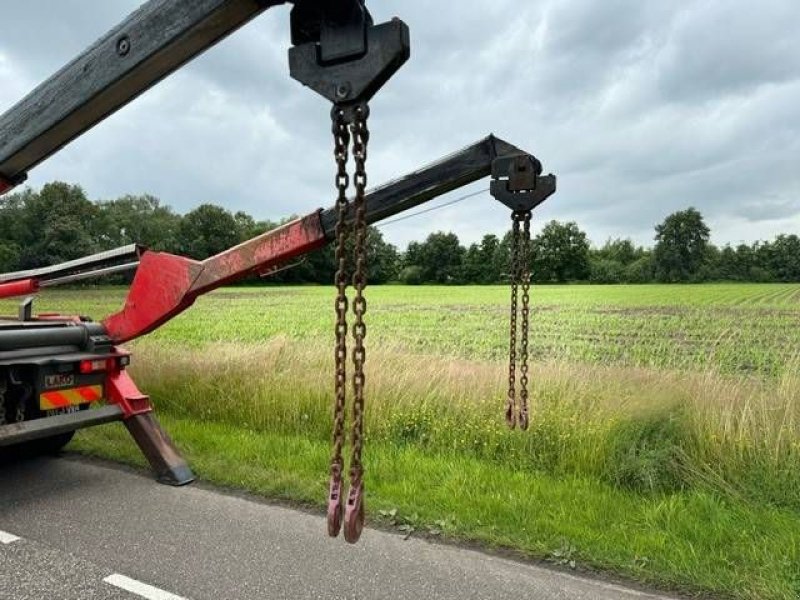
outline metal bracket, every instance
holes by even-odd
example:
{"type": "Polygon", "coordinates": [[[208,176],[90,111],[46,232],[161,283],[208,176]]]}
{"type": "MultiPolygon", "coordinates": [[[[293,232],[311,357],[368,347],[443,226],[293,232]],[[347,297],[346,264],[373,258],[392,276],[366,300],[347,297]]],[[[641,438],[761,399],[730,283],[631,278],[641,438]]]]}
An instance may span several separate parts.
{"type": "MultiPolygon", "coordinates": [[[[344,25],[324,20],[320,26],[319,41],[307,41],[289,49],[290,76],[337,105],[348,106],[367,101],[379,90],[410,57],[410,36],[408,26],[398,18],[377,26],[373,25],[368,13],[363,12],[360,22],[347,21],[344,25]]],[[[308,37],[299,36],[302,40],[308,37]]]]}
{"type": "Polygon", "coordinates": [[[1,195],[27,180],[27,173],[21,173],[16,176],[11,178],[6,177],[0,174],[0,195],[1,195]]]}
{"type": "Polygon", "coordinates": [[[490,192],[493,197],[514,211],[530,211],[556,192],[556,178],[552,173],[542,177],[542,165],[536,158],[528,154],[515,155],[496,158],[492,163],[492,180],[490,184],[490,192]]]}
{"type": "Polygon", "coordinates": [[[28,296],[20,303],[18,313],[18,320],[22,322],[28,322],[33,320],[33,306],[34,296],[28,296]]]}

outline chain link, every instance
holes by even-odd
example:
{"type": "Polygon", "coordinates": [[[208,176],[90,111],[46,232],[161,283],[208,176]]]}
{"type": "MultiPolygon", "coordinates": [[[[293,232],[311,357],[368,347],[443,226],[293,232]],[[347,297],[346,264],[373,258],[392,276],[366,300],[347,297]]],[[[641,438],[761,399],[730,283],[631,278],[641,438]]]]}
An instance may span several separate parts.
{"type": "Polygon", "coordinates": [[[367,331],[363,318],[367,308],[367,303],[363,293],[367,282],[366,259],[366,238],[367,234],[366,213],[366,188],[367,182],[366,165],[369,134],[367,123],[369,112],[368,106],[364,103],[355,107],[353,123],[351,127],[353,142],[353,154],[355,162],[354,184],[355,188],[354,247],[355,267],[352,280],[355,293],[353,308],[355,319],[352,331],[354,340],[353,356],[353,394],[350,472],[350,486],[345,517],[344,537],[347,542],[354,543],[359,539],[363,530],[365,514],[362,453],[364,438],[364,399],[365,379],[364,368],[366,356],[364,341],[367,331]]]}
{"type": "Polygon", "coordinates": [[[348,208],[347,189],[350,183],[347,168],[350,135],[343,109],[335,105],[331,111],[332,129],[334,140],[334,155],[337,168],[335,183],[338,193],[336,204],[337,220],[335,230],[336,239],[335,258],[337,269],[335,276],[335,283],[337,290],[335,305],[336,320],[335,329],[335,398],[333,414],[332,454],[331,458],[328,521],[328,534],[335,538],[340,532],[343,517],[342,488],[344,429],[346,398],[347,321],[348,301],[346,294],[347,280],[346,242],[348,230],[346,222],[348,208]]]}
{"type": "Polygon", "coordinates": [[[350,464],[351,478],[351,486],[358,484],[363,473],[363,466],[361,460],[363,444],[363,426],[365,378],[364,369],[366,354],[364,343],[367,330],[363,317],[367,309],[367,303],[363,293],[367,283],[366,260],[366,239],[367,233],[365,196],[367,183],[366,164],[369,135],[367,124],[369,110],[367,104],[356,107],[354,122],[352,126],[353,142],[353,154],[355,161],[354,183],[355,187],[355,220],[354,224],[355,244],[355,268],[352,281],[355,292],[353,310],[355,317],[353,328],[354,347],[352,355],[354,368],[353,379],[353,397],[352,452],[350,464]]]}
{"type": "Polygon", "coordinates": [[[526,211],[523,216],[524,222],[520,251],[520,273],[522,289],[522,294],[520,352],[519,358],[520,366],[520,400],[518,421],[521,430],[527,430],[529,424],[528,403],[528,358],[529,324],[530,311],[529,306],[530,296],[529,292],[530,282],[530,227],[531,215],[530,211],[526,211]]]}
{"type": "Polygon", "coordinates": [[[335,258],[337,266],[335,281],[337,289],[336,304],[335,389],[333,442],[328,510],[328,533],[334,537],[338,535],[343,525],[345,540],[353,544],[360,538],[364,522],[364,492],[362,455],[364,439],[365,340],[367,329],[363,319],[368,306],[363,292],[367,282],[366,162],[369,133],[367,123],[370,108],[365,103],[349,108],[347,114],[342,107],[334,106],[332,113],[332,125],[335,142],[334,152],[337,166],[336,185],[338,191],[335,258]],[[346,294],[347,282],[347,242],[350,232],[347,222],[349,206],[346,193],[350,182],[347,170],[348,154],[351,140],[355,166],[353,179],[355,190],[353,221],[354,266],[352,280],[354,290],[352,336],[355,343],[352,350],[353,372],[352,378],[353,392],[351,442],[351,454],[349,466],[349,488],[346,505],[342,503],[342,486],[344,431],[346,404],[347,320],[348,302],[346,294]]]}
{"type": "Polygon", "coordinates": [[[510,316],[509,355],[508,380],[508,390],[505,416],[508,427],[512,429],[516,426],[516,368],[517,354],[516,350],[517,334],[518,292],[519,264],[519,255],[518,250],[520,233],[519,222],[516,218],[516,213],[512,213],[512,229],[510,251],[510,273],[511,293],[510,316]]]}
{"type": "Polygon", "coordinates": [[[528,401],[529,397],[528,386],[529,357],[528,352],[529,326],[530,311],[529,307],[530,267],[530,225],[531,215],[530,211],[514,211],[512,215],[512,227],[510,249],[510,277],[511,289],[508,388],[505,416],[507,424],[512,430],[518,423],[521,430],[527,430],[529,423],[528,401]],[[517,369],[519,369],[519,403],[517,403],[517,369]],[[522,289],[521,310],[518,302],[520,285],[522,289]],[[521,321],[521,330],[518,336],[518,316],[521,321]],[[520,229],[521,221],[523,225],[522,233],[520,229]]]}

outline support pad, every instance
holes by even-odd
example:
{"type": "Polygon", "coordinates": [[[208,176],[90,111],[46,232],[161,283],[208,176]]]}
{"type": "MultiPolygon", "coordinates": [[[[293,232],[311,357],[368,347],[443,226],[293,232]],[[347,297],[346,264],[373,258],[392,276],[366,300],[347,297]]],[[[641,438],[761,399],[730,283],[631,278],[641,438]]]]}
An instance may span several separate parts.
{"type": "Polygon", "coordinates": [[[155,418],[152,412],[133,416],[123,421],[136,443],[149,462],[159,482],[167,485],[180,486],[188,484],[194,481],[195,477],[188,465],[179,452],[170,438],[155,418]]]}

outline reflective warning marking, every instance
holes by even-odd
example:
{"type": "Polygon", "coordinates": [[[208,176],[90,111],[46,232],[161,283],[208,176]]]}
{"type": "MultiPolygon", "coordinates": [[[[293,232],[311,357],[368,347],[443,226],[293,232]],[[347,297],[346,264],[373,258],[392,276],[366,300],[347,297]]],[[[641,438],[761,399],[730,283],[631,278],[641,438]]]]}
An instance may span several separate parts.
{"type": "Polygon", "coordinates": [[[90,403],[100,400],[103,396],[103,389],[102,385],[95,385],[56,391],[45,392],[40,395],[40,410],[53,410],[90,403]]]}

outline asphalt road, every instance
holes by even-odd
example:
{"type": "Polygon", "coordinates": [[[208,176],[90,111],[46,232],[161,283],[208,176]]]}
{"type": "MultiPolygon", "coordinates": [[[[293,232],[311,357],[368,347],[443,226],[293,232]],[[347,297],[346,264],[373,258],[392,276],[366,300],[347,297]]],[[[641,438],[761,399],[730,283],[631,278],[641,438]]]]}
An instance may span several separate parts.
{"type": "Polygon", "coordinates": [[[176,599],[185,598],[214,600],[352,598],[401,600],[517,598],[531,600],[651,600],[667,598],[477,552],[368,529],[359,544],[351,547],[339,539],[327,539],[323,517],[253,501],[197,486],[174,488],[163,486],[138,473],[67,457],[56,459],[38,459],[0,467],[0,598],[17,600],[176,599]]]}

